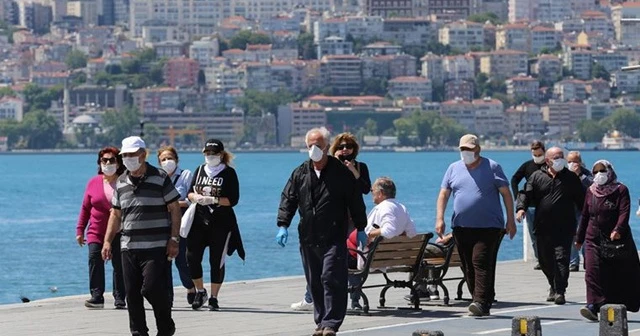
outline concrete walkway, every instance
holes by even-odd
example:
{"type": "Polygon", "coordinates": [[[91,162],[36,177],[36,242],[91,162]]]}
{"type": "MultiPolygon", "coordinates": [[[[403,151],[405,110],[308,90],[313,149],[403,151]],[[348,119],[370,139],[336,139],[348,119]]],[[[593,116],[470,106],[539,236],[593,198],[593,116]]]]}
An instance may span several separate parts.
{"type": "MultiPolygon", "coordinates": [[[[496,290],[498,303],[494,306],[491,317],[477,319],[466,316],[468,302],[453,301],[450,307],[441,306],[442,301],[425,302],[420,312],[376,308],[379,289],[366,290],[372,305],[371,316],[348,315],[339,335],[409,335],[416,330],[441,330],[447,335],[510,335],[511,317],[521,315],[534,315],[542,317],[543,335],[589,336],[598,334],[598,324],[585,322],[580,316],[578,311],[585,299],[584,272],[571,273],[566,305],[559,306],[545,302],[548,289],[544,275],[539,271],[533,270],[533,264],[518,261],[498,263],[496,290]]],[[[225,284],[219,297],[221,308],[219,312],[194,311],[187,305],[184,289],[177,289],[173,312],[177,328],[177,335],[310,335],[315,328],[312,313],[294,312],[289,309],[290,304],[301,299],[305,289],[304,277],[289,277],[251,281],[243,281],[225,284]]],[[[6,336],[13,335],[129,335],[127,311],[113,309],[112,297],[107,295],[104,310],[87,310],[82,302],[89,297],[84,295],[43,300],[24,304],[0,305],[0,335],[6,336]]],[[[387,294],[387,306],[408,306],[403,297],[408,293],[408,289],[391,289],[387,294]]],[[[629,314],[629,329],[631,335],[640,335],[640,315],[629,314]]],[[[155,334],[155,321],[151,310],[147,308],[147,319],[152,334],[155,334]]],[[[456,282],[448,282],[449,288],[454,296],[456,282]]],[[[381,277],[374,277],[369,280],[381,282],[381,277]]]]}

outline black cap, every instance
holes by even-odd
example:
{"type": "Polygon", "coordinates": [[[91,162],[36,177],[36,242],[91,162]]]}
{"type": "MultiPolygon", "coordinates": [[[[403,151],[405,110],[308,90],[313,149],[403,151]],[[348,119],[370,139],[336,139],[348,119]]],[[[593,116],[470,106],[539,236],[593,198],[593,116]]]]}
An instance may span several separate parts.
{"type": "Polygon", "coordinates": [[[224,150],[224,148],[223,144],[220,140],[216,139],[211,139],[207,140],[202,151],[202,152],[211,151],[215,153],[218,153],[224,150]]]}

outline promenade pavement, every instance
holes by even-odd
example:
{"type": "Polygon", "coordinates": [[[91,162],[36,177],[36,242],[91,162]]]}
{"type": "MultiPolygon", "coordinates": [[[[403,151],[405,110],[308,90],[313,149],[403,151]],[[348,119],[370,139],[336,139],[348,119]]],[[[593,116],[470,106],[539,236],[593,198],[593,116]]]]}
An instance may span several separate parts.
{"type": "MultiPolygon", "coordinates": [[[[379,289],[366,290],[371,302],[372,308],[370,316],[348,315],[338,335],[409,335],[416,330],[442,330],[446,336],[467,335],[511,335],[511,318],[521,315],[533,315],[542,317],[543,336],[598,335],[598,324],[588,322],[581,318],[578,312],[585,299],[584,271],[571,273],[566,305],[560,306],[545,302],[548,286],[542,272],[533,270],[533,264],[520,261],[499,262],[496,283],[496,297],[498,301],[494,306],[491,317],[475,318],[466,316],[469,302],[452,300],[450,307],[442,306],[442,301],[424,302],[421,311],[416,311],[376,308],[379,289]]],[[[248,281],[241,281],[225,284],[219,297],[221,310],[216,312],[206,310],[194,311],[187,305],[184,290],[177,287],[173,315],[177,328],[176,335],[310,335],[315,328],[312,313],[291,311],[289,306],[302,298],[305,288],[304,277],[288,277],[248,281]]],[[[0,305],[0,335],[6,336],[15,335],[129,335],[127,310],[113,310],[113,298],[106,294],[105,310],[88,310],[82,305],[88,295],[41,300],[23,304],[0,305]]],[[[403,297],[408,293],[408,289],[391,289],[387,294],[387,306],[408,306],[403,297]]],[[[640,335],[640,315],[631,313],[628,318],[630,335],[640,335]]],[[[147,318],[151,335],[155,334],[155,319],[148,303],[147,318]]],[[[449,282],[448,286],[454,297],[456,282],[449,282]]],[[[382,282],[382,277],[374,276],[370,281],[382,282]]]]}

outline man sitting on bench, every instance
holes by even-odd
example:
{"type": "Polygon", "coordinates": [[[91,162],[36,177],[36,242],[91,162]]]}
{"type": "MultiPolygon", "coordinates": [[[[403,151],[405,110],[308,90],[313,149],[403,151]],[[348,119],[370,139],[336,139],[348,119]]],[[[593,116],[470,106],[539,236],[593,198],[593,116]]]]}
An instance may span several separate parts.
{"type": "MultiPolygon", "coordinates": [[[[440,300],[439,292],[437,285],[426,285],[426,283],[421,283],[416,289],[420,300],[428,301],[429,300],[440,300]]],[[[444,258],[443,250],[431,244],[429,244],[426,249],[425,258],[444,258]]],[[[447,246],[453,237],[452,233],[448,233],[442,237],[438,237],[434,243],[441,246],[447,246]]],[[[429,269],[428,277],[431,279],[436,279],[440,277],[441,270],[437,269],[429,269]]],[[[406,301],[411,301],[411,294],[405,296],[406,301]]]]}
{"type": "MultiPolygon", "coordinates": [[[[392,179],[388,177],[380,177],[374,181],[371,189],[371,193],[373,201],[376,206],[369,212],[365,232],[368,236],[370,243],[378,237],[381,236],[388,239],[401,235],[405,235],[411,238],[416,236],[416,227],[405,206],[396,200],[396,186],[392,179]]],[[[349,268],[354,269],[358,268],[357,254],[354,250],[358,249],[357,242],[356,232],[355,230],[350,234],[347,244],[350,250],[349,261],[349,268]]],[[[359,293],[351,293],[351,309],[363,309],[359,303],[360,297],[359,293]]]]}

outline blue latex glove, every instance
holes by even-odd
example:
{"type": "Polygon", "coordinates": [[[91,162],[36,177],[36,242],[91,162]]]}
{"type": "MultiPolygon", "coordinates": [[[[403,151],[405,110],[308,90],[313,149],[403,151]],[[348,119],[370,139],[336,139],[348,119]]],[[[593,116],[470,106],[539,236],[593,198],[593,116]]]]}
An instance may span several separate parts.
{"type": "Polygon", "coordinates": [[[358,245],[362,247],[368,246],[367,245],[368,241],[368,237],[366,233],[363,231],[358,231],[357,234],[358,245]]]}
{"type": "Polygon", "coordinates": [[[281,247],[285,247],[285,245],[287,242],[288,236],[288,232],[287,228],[281,226],[276,236],[276,241],[281,247]]]}

